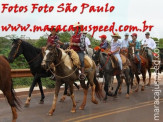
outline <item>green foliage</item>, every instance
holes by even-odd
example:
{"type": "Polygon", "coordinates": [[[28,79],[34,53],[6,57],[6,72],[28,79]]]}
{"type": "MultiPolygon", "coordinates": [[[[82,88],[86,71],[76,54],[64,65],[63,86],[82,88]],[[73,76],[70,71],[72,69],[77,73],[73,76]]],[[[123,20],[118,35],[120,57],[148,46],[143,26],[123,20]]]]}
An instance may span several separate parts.
{"type": "Polygon", "coordinates": [[[42,48],[40,47],[46,46],[47,41],[47,37],[43,36],[42,35],[39,39],[38,41],[37,39],[35,46],[39,48],[42,48]]]}
{"type": "Polygon", "coordinates": [[[160,38],[159,41],[159,47],[162,48],[163,48],[163,38],[160,38]]]}
{"type": "Polygon", "coordinates": [[[60,39],[60,41],[65,42],[69,42],[71,37],[70,33],[68,32],[62,32],[58,34],[58,35],[60,39]]]}

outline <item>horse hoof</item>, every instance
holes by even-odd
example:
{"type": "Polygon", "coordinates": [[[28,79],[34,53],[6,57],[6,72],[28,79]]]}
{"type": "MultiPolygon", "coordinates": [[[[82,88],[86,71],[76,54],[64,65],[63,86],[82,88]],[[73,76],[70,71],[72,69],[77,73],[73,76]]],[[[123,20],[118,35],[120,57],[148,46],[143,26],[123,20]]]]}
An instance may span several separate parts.
{"type": "Polygon", "coordinates": [[[126,94],[126,98],[129,98],[129,94],[126,94]]]}
{"type": "Polygon", "coordinates": [[[123,93],[121,92],[123,91],[118,91],[119,94],[123,93]]]}
{"type": "Polygon", "coordinates": [[[141,91],[144,91],[144,87],[143,88],[142,86],[141,91]]]}
{"type": "Polygon", "coordinates": [[[84,106],[80,106],[79,109],[80,110],[84,110],[84,106]]]}
{"type": "Polygon", "coordinates": [[[48,113],[48,116],[52,116],[53,114],[52,113],[48,113]]]}
{"type": "Polygon", "coordinates": [[[98,104],[98,101],[94,100],[91,101],[95,104],[98,104]]]}
{"type": "Polygon", "coordinates": [[[76,109],[72,109],[71,112],[71,113],[75,113],[76,111],[76,109]]]}
{"type": "Polygon", "coordinates": [[[59,102],[64,102],[65,101],[65,97],[62,97],[59,102]]]}
{"type": "Polygon", "coordinates": [[[149,83],[145,86],[150,86],[150,83],[149,83]]]}
{"type": "Polygon", "coordinates": [[[138,89],[136,89],[135,92],[138,92],[138,89]]]}
{"type": "Polygon", "coordinates": [[[29,107],[30,104],[29,103],[25,103],[24,107],[27,107],[25,108],[29,107]]]}
{"type": "Polygon", "coordinates": [[[39,104],[44,104],[44,101],[42,100],[40,100],[39,104]]]}
{"type": "Polygon", "coordinates": [[[130,94],[133,94],[133,91],[131,89],[130,94]]]}

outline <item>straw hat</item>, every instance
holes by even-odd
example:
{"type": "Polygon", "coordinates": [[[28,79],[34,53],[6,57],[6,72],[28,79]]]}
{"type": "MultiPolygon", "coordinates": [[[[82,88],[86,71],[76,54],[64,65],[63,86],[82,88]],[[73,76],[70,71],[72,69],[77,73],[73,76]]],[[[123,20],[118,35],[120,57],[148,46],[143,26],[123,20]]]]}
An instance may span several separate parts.
{"type": "Polygon", "coordinates": [[[78,27],[83,26],[79,23],[77,23],[72,26],[74,27],[78,27]]]}
{"type": "Polygon", "coordinates": [[[121,39],[121,37],[118,33],[114,33],[114,34],[110,36],[114,37],[118,37],[118,39],[121,39]]]}

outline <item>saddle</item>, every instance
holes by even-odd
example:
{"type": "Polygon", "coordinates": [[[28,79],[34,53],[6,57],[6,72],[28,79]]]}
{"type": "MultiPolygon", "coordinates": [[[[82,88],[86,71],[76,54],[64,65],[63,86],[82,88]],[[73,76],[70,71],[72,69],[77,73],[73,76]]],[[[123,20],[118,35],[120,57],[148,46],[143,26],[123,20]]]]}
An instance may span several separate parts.
{"type": "MultiPolygon", "coordinates": [[[[116,69],[120,70],[120,68],[117,57],[116,58],[113,54],[111,57],[111,59],[112,65],[114,69],[116,69]]],[[[120,54],[120,56],[122,61],[123,69],[126,69],[128,66],[129,63],[130,65],[130,61],[128,60],[127,59],[124,55],[120,54]]]]}
{"type": "MultiPolygon", "coordinates": [[[[72,49],[67,49],[65,52],[69,55],[71,59],[73,64],[77,67],[80,68],[80,60],[78,54],[72,49]]],[[[94,61],[87,55],[85,55],[84,60],[84,64],[85,70],[92,68],[94,64],[94,61]]]]}
{"type": "MultiPolygon", "coordinates": [[[[142,56],[140,54],[141,64],[143,66],[145,66],[147,63],[146,59],[142,56]]],[[[135,55],[134,61],[137,65],[139,62],[136,56],[135,55]]]]}

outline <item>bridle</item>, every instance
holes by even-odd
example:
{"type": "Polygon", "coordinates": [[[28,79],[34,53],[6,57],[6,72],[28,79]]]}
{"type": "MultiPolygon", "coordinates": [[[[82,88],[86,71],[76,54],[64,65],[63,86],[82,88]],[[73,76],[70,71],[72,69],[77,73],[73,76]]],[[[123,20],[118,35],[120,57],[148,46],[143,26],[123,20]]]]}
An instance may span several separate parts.
{"type": "Polygon", "coordinates": [[[16,50],[13,56],[13,58],[15,58],[19,50],[20,46],[22,42],[22,41],[21,39],[18,43],[18,45],[16,50]]]}
{"type": "MultiPolygon", "coordinates": [[[[13,56],[14,60],[20,48],[21,43],[22,45],[22,41],[21,39],[18,43],[18,45],[14,54],[13,56]]],[[[31,63],[32,62],[40,56],[42,52],[38,54],[38,55],[28,62],[29,63],[31,63]]]]}

